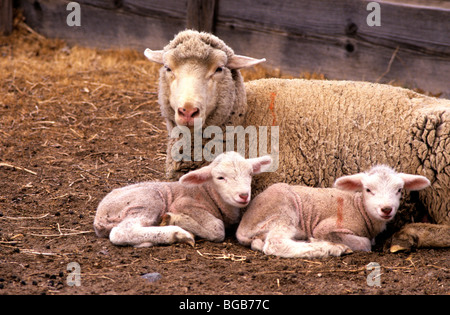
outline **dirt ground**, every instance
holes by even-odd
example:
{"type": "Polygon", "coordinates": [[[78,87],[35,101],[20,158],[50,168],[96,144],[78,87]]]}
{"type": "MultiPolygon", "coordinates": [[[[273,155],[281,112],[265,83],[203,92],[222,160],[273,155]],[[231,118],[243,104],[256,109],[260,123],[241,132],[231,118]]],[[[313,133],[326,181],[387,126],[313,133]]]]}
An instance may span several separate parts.
{"type": "Polygon", "coordinates": [[[67,45],[62,41],[48,40],[30,30],[21,20],[16,20],[14,33],[9,37],[0,37],[0,294],[285,294],[449,294],[450,272],[449,249],[423,249],[408,253],[392,254],[384,252],[378,247],[376,251],[320,260],[284,259],[264,255],[239,245],[230,233],[223,244],[199,240],[194,249],[186,244],[139,249],[113,246],[107,239],[96,238],[92,226],[97,204],[113,188],[145,180],[164,180],[166,131],[157,106],[157,87],[158,67],[145,60],[140,53],[129,51],[102,51],[67,45]],[[161,279],[151,283],[140,276],[149,273],[160,273],[161,279]],[[366,270],[370,261],[379,264],[380,269],[366,270]],[[72,261],[79,267],[80,277],[70,268],[72,261]],[[366,279],[376,275],[372,283],[366,279]]]}

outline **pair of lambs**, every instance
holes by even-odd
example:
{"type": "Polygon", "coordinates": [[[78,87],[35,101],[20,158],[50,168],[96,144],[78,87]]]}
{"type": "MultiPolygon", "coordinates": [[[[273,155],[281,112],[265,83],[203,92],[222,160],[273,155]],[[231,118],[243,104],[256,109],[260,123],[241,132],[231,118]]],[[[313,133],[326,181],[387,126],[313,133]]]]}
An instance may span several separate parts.
{"type": "Polygon", "coordinates": [[[227,126],[279,126],[279,143],[269,151],[274,160],[278,158],[278,169],[274,172],[266,173],[254,179],[254,192],[258,193],[275,183],[300,184],[313,187],[330,187],[335,179],[344,175],[355,174],[377,164],[385,164],[411,174],[420,174],[431,180],[431,188],[419,192],[406,193],[395,219],[390,225],[394,230],[402,227],[405,223],[418,222],[428,214],[433,222],[441,225],[408,224],[393,240],[400,239],[411,245],[442,246],[433,240],[442,237],[443,230],[447,240],[445,247],[450,245],[450,101],[425,96],[403,88],[369,82],[266,79],[252,81],[244,83],[239,69],[253,66],[265,60],[235,55],[233,50],[217,37],[207,33],[186,30],[181,32],[162,50],[145,49],[145,56],[150,60],[161,64],[158,99],[162,115],[165,119],[169,134],[166,167],[168,179],[177,179],[187,172],[205,165],[205,161],[174,160],[171,151],[179,139],[173,132],[176,127],[192,127],[196,118],[201,118],[203,128],[217,126],[223,129],[225,134],[227,126]]]}
{"type": "Polygon", "coordinates": [[[340,255],[345,252],[358,250],[369,251],[375,237],[395,215],[399,205],[402,190],[421,190],[430,184],[426,177],[397,173],[387,166],[376,166],[368,172],[338,178],[335,184],[336,188],[312,188],[301,186],[290,186],[284,183],[274,184],[260,194],[250,203],[252,175],[257,174],[269,168],[272,161],[269,156],[251,159],[245,159],[236,152],[227,152],[220,155],[209,165],[182,176],[178,182],[144,182],[113,190],[100,202],[94,222],[95,233],[100,237],[109,237],[113,244],[141,247],[180,242],[195,245],[194,235],[213,241],[222,241],[225,236],[225,227],[239,223],[241,216],[240,209],[250,204],[239,225],[236,235],[240,243],[269,254],[285,257],[297,257],[314,258],[340,255]]]}
{"type": "Polygon", "coordinates": [[[98,206],[94,222],[94,228],[98,237],[108,237],[113,244],[120,245],[131,245],[137,247],[146,247],[161,244],[170,244],[176,242],[180,242],[194,245],[194,235],[213,241],[222,241],[225,236],[225,228],[238,223],[241,216],[240,209],[249,204],[251,197],[251,176],[262,172],[271,162],[271,158],[267,156],[251,159],[245,159],[236,152],[227,152],[220,155],[209,165],[189,173],[180,178],[179,182],[143,182],[115,189],[104,198],[98,206]]]}

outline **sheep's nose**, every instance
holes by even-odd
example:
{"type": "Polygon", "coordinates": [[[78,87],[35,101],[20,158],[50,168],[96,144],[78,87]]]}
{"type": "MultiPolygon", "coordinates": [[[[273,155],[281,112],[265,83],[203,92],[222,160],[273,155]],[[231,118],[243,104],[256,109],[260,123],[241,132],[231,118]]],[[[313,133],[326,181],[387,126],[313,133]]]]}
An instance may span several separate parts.
{"type": "Polygon", "coordinates": [[[241,193],[243,194],[239,194],[239,196],[243,201],[247,201],[249,194],[247,193],[241,193]]]}
{"type": "Polygon", "coordinates": [[[383,207],[381,210],[384,214],[389,215],[391,213],[392,209],[392,207],[383,207]]]}
{"type": "Polygon", "coordinates": [[[182,107],[178,109],[178,114],[183,117],[183,118],[188,119],[194,118],[199,115],[200,110],[196,107],[188,108],[182,107]]]}

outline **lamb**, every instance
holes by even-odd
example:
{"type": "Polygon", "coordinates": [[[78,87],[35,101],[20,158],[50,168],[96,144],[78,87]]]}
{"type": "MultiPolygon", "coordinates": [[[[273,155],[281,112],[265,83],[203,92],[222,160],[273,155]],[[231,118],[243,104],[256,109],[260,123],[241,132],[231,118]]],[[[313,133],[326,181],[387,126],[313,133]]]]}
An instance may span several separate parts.
{"type": "Polygon", "coordinates": [[[180,178],[179,182],[143,182],[116,189],[111,192],[99,203],[94,222],[94,228],[98,237],[108,237],[114,245],[131,245],[137,247],[147,247],[159,244],[171,244],[177,242],[186,243],[194,246],[194,235],[215,242],[223,241],[226,227],[237,224],[240,218],[240,209],[244,207],[251,201],[251,179],[253,175],[263,172],[271,162],[270,156],[265,156],[252,159],[245,159],[236,152],[227,152],[220,155],[209,165],[189,173],[180,178]]]}
{"type": "Polygon", "coordinates": [[[172,134],[176,127],[192,126],[196,118],[201,118],[203,128],[216,125],[225,130],[225,126],[279,126],[279,144],[269,150],[277,168],[275,172],[265,173],[254,180],[254,193],[258,193],[273,183],[301,184],[314,187],[330,187],[334,179],[344,175],[358,173],[374,164],[386,164],[394,166],[406,172],[423,175],[430,179],[432,188],[418,193],[406,194],[398,214],[390,225],[392,230],[398,229],[406,223],[419,222],[427,211],[434,223],[450,225],[450,101],[422,95],[407,89],[369,82],[266,79],[251,81],[244,84],[239,69],[253,66],[264,61],[234,54],[233,50],[214,35],[188,30],[179,33],[163,50],[145,50],[146,57],[150,60],[165,65],[160,69],[159,102],[162,115],[165,119],[169,136],[167,150],[166,172],[169,179],[177,179],[189,170],[201,167],[206,161],[173,160],[172,149],[179,139],[172,134]]]}
{"type": "Polygon", "coordinates": [[[393,219],[399,207],[402,190],[420,190],[429,186],[430,182],[425,176],[397,173],[392,169],[384,165],[372,167],[368,172],[338,178],[335,183],[335,188],[314,188],[303,186],[292,186],[282,183],[272,185],[254,199],[245,213],[237,230],[236,235],[239,242],[244,245],[250,245],[252,249],[261,251],[268,255],[274,255],[289,258],[293,257],[310,258],[337,256],[350,251],[370,251],[376,235],[385,229],[387,222],[393,219]]]}

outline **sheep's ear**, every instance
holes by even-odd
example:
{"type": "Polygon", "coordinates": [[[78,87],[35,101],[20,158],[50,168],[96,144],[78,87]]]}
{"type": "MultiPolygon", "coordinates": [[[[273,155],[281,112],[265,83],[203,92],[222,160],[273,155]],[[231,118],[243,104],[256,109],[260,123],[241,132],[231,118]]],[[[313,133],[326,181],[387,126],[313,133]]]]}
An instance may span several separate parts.
{"type": "Polygon", "coordinates": [[[253,170],[253,174],[259,174],[259,173],[267,171],[270,167],[272,162],[272,158],[268,155],[260,157],[249,159],[247,160],[251,163],[253,170]]]}
{"type": "Polygon", "coordinates": [[[426,187],[430,186],[430,182],[426,177],[418,175],[414,175],[402,173],[397,174],[403,179],[404,183],[404,189],[409,190],[415,190],[413,191],[425,189],[426,187]]]}
{"type": "Polygon", "coordinates": [[[265,58],[261,59],[257,59],[245,56],[239,55],[234,55],[229,59],[227,64],[226,66],[231,69],[238,69],[251,67],[263,62],[267,61],[266,60],[265,58]]]}
{"type": "Polygon", "coordinates": [[[193,186],[200,185],[204,183],[212,178],[211,171],[212,168],[210,166],[206,166],[194,171],[192,171],[182,176],[179,180],[181,184],[193,186]]]}
{"type": "Polygon", "coordinates": [[[358,173],[353,175],[345,176],[339,178],[335,181],[334,186],[334,187],[342,190],[355,191],[359,191],[363,190],[363,185],[362,180],[366,174],[362,173],[358,173]]]}
{"type": "Polygon", "coordinates": [[[153,51],[148,48],[144,51],[144,55],[151,61],[156,63],[163,64],[163,50],[161,50],[153,51]]]}

